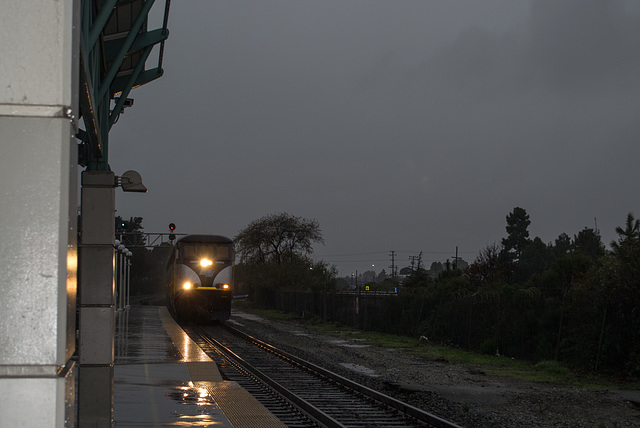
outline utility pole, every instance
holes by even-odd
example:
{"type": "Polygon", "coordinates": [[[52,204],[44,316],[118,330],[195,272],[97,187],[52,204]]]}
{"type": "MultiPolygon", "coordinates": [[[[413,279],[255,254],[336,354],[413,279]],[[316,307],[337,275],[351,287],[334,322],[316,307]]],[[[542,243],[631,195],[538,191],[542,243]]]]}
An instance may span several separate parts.
{"type": "Polygon", "coordinates": [[[395,251],[392,250],[390,254],[391,258],[391,264],[390,268],[391,268],[392,279],[395,279],[396,275],[395,256],[395,251]]]}
{"type": "Polygon", "coordinates": [[[360,293],[360,291],[358,283],[358,272],[357,269],[355,273],[356,289],[356,294],[359,295],[360,293]]]}
{"type": "Polygon", "coordinates": [[[456,250],[455,252],[453,268],[454,270],[457,269],[458,261],[459,260],[458,253],[458,246],[456,246],[456,250]]]}

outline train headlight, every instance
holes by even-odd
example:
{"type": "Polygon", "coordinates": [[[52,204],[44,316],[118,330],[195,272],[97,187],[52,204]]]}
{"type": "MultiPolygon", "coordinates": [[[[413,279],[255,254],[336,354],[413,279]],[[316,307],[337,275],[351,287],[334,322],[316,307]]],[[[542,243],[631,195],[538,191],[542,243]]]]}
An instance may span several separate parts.
{"type": "Polygon", "coordinates": [[[227,290],[230,288],[229,284],[223,284],[222,287],[222,289],[227,290]]]}
{"type": "Polygon", "coordinates": [[[188,290],[192,288],[192,284],[189,282],[185,282],[183,285],[183,289],[188,290]]]}
{"type": "Polygon", "coordinates": [[[207,267],[212,266],[213,262],[212,260],[206,259],[201,259],[200,261],[200,265],[203,267],[207,267]]]}

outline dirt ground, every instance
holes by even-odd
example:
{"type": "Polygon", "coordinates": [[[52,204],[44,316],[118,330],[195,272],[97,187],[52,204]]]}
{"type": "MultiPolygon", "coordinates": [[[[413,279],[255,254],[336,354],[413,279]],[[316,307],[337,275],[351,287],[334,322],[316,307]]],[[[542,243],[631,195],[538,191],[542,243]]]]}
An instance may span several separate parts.
{"type": "Polygon", "coordinates": [[[569,388],[488,375],[482,366],[471,366],[416,356],[400,350],[379,347],[360,340],[344,340],[335,336],[319,334],[294,321],[279,321],[269,320],[234,310],[230,324],[276,346],[280,346],[300,357],[325,366],[341,374],[428,411],[467,427],[640,427],[640,390],[601,390],[569,388]]]}

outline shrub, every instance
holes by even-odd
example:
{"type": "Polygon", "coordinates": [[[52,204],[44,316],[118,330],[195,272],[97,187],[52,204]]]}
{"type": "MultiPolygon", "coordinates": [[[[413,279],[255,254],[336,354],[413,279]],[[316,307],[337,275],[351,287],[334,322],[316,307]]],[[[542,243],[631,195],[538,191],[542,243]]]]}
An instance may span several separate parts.
{"type": "Polygon", "coordinates": [[[497,353],[499,348],[498,345],[497,340],[493,338],[489,338],[485,340],[484,340],[480,346],[480,350],[482,354],[491,355],[493,355],[497,353]]]}

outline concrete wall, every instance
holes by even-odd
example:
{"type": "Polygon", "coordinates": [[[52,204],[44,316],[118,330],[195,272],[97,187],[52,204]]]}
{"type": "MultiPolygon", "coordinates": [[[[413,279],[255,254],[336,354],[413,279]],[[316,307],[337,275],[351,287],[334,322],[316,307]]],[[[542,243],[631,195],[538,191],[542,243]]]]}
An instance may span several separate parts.
{"type": "Polygon", "coordinates": [[[0,6],[0,141],[0,311],[2,318],[0,329],[0,427],[39,426],[73,426],[75,365],[71,358],[75,350],[75,324],[77,277],[76,211],[77,207],[77,144],[74,138],[77,112],[77,92],[79,5],[73,0],[4,1],[0,6]]]}

